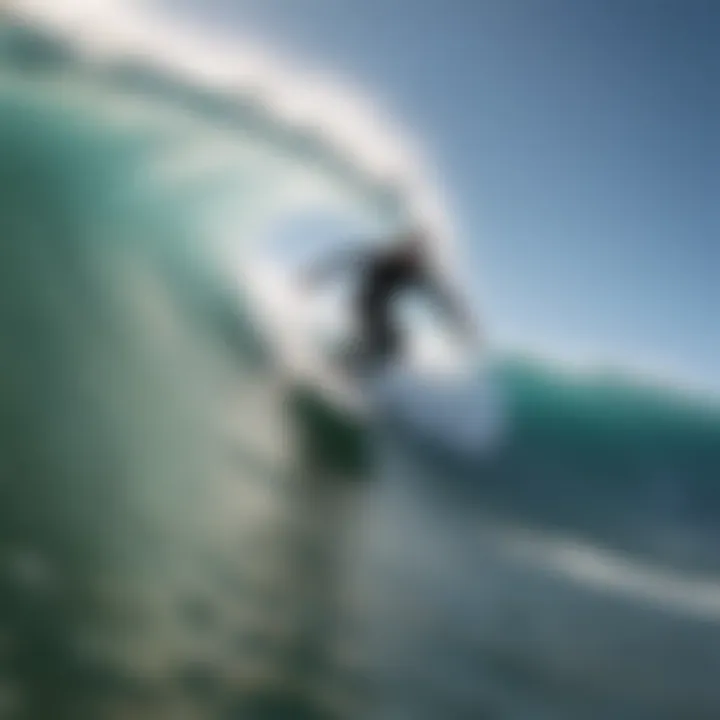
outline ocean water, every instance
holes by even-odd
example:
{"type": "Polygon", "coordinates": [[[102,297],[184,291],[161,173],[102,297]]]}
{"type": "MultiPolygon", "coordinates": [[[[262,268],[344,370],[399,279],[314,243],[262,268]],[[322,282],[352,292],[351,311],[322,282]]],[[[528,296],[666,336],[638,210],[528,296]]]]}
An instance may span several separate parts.
{"type": "MultiPolygon", "coordinates": [[[[720,714],[720,490],[720,411],[713,399],[615,373],[584,373],[518,356],[493,358],[487,374],[504,407],[503,432],[484,448],[448,443],[460,415],[445,407],[443,434],[425,422],[355,422],[309,393],[291,392],[268,346],[263,319],[249,298],[244,253],[277,218],[303,202],[388,225],[410,200],[336,148],[324,134],[299,129],[254,93],[228,94],[141,55],[89,58],[75,35],[9,15],[0,24],[0,320],[4,340],[0,384],[0,718],[30,719],[334,718],[647,720],[717,718],[720,714]]],[[[480,381],[466,389],[479,406],[489,398],[480,381]]]]}

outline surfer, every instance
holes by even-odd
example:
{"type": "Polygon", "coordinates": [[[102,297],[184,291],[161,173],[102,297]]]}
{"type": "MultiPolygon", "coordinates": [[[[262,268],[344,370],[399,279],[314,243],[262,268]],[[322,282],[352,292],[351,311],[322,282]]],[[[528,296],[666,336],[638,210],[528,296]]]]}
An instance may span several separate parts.
{"type": "Polygon", "coordinates": [[[399,359],[403,352],[402,336],[391,312],[392,301],[403,291],[415,289],[429,295],[456,327],[465,341],[476,338],[477,331],[468,311],[433,270],[428,251],[428,238],[421,230],[411,229],[399,233],[389,247],[378,249],[345,250],[326,258],[310,269],[305,278],[306,287],[313,287],[343,269],[354,268],[359,276],[359,288],[353,310],[359,326],[359,352],[355,356],[364,366],[382,364],[399,359]]]}

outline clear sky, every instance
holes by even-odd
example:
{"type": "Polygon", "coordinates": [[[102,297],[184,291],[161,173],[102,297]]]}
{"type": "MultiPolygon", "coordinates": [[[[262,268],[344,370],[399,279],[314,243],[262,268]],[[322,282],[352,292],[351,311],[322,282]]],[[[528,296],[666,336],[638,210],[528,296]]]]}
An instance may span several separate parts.
{"type": "Polygon", "coordinates": [[[494,339],[562,356],[588,353],[600,360],[664,366],[685,378],[720,387],[720,180],[720,0],[268,0],[173,0],[172,7],[279,48],[312,68],[326,69],[366,91],[422,140],[449,193],[463,236],[472,243],[471,259],[478,273],[476,292],[494,339]]]}

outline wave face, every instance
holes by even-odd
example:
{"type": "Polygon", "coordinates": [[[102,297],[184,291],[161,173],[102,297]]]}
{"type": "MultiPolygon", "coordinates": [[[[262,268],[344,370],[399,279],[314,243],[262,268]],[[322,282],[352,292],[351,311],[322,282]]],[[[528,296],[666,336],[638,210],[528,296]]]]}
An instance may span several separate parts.
{"type": "Polygon", "coordinates": [[[714,717],[720,701],[711,679],[720,665],[719,511],[720,412],[715,401],[610,373],[583,374],[520,357],[505,357],[492,372],[508,404],[509,428],[502,445],[480,462],[458,457],[426,438],[405,437],[406,481],[396,476],[385,490],[383,511],[403,525],[390,554],[401,578],[390,581],[397,635],[391,642],[397,682],[418,692],[404,707],[428,717],[468,717],[483,711],[490,717],[627,718],[714,717]]]}
{"type": "Polygon", "coordinates": [[[178,717],[190,713],[229,718],[264,707],[299,684],[297,669],[317,644],[307,639],[314,610],[332,590],[335,575],[327,561],[309,575],[305,556],[325,545],[323,516],[311,501],[327,490],[298,465],[306,453],[294,446],[285,392],[279,385],[259,319],[252,312],[242,285],[243,252],[275,217],[308,201],[315,207],[356,205],[368,214],[388,212],[383,190],[333,149],[281,122],[261,102],[228,97],[139,59],[100,64],[87,61],[74,43],[48,31],[6,20],[0,36],[0,266],[0,315],[6,347],[1,363],[0,622],[3,649],[2,696],[10,718],[178,717]],[[318,601],[312,589],[328,587],[318,601]]]}
{"type": "MultiPolygon", "coordinates": [[[[716,525],[720,512],[720,493],[718,489],[720,414],[716,399],[653,382],[620,371],[574,370],[517,355],[509,355],[495,360],[492,376],[508,407],[510,429],[495,452],[481,464],[483,501],[492,504],[498,512],[525,522],[582,532],[628,550],[631,544],[687,568],[689,564],[714,571],[718,570],[716,525]],[[688,537],[673,548],[673,533],[691,529],[698,543],[687,547],[688,537]]],[[[457,466],[458,480],[452,484],[454,493],[477,492],[477,482],[468,483],[463,475],[477,472],[473,465],[462,467],[463,458],[444,453],[437,447],[440,458],[457,466]]]]}
{"type": "Polygon", "coordinates": [[[311,397],[289,396],[273,363],[262,321],[249,298],[245,250],[261,240],[277,218],[309,206],[343,212],[384,228],[408,212],[413,200],[401,185],[389,184],[322,134],[298,128],[252,93],[230,95],[140,56],[91,63],[71,38],[6,18],[0,37],[0,317],[7,346],[0,359],[0,701],[11,718],[252,718],[279,717],[716,718],[720,709],[720,593],[718,551],[720,428],[719,411],[675,393],[612,379],[574,379],[566,372],[515,359],[499,361],[494,380],[507,401],[509,425],[503,444],[482,459],[450,454],[433,436],[354,425],[311,397]]]}

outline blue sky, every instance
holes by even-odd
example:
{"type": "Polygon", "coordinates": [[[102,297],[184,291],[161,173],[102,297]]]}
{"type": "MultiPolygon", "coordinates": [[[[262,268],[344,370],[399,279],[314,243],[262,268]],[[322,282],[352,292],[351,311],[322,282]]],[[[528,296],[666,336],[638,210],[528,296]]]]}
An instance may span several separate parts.
{"type": "Polygon", "coordinates": [[[275,46],[313,68],[328,69],[367,92],[422,141],[445,184],[479,279],[474,290],[494,340],[559,355],[589,354],[603,361],[657,365],[720,390],[720,325],[714,316],[720,306],[720,81],[720,3],[710,0],[247,0],[184,0],[172,3],[203,20],[275,46]]]}

